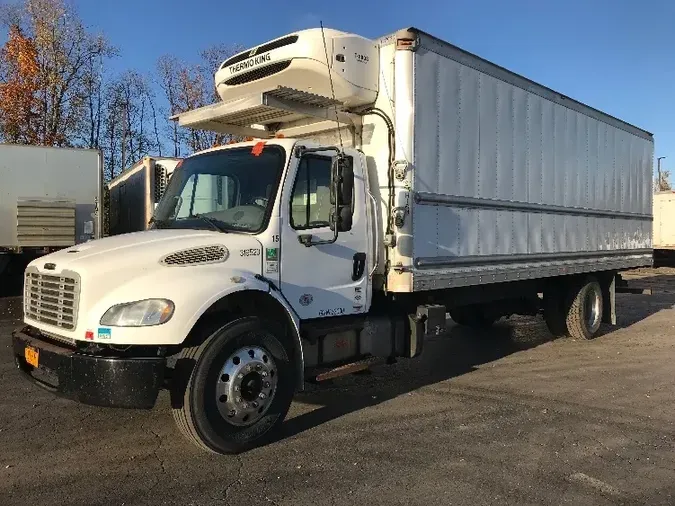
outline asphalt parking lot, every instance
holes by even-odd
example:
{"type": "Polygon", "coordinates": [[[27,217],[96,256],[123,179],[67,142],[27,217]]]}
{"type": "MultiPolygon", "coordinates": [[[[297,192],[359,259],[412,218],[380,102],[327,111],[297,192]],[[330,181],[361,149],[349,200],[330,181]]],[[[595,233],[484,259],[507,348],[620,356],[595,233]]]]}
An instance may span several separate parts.
{"type": "Polygon", "coordinates": [[[552,340],[541,318],[513,318],[482,334],[452,326],[447,335],[427,342],[422,358],[376,368],[370,375],[343,378],[298,395],[279,441],[236,457],[209,456],[185,442],[174,427],[166,394],[150,412],[91,408],[60,399],[20,378],[10,357],[10,333],[21,314],[20,297],[0,298],[0,505],[53,504],[121,505],[144,504],[216,505],[449,504],[562,504],[585,505],[624,504],[675,505],[675,269],[643,270],[630,276],[633,286],[651,286],[654,295],[618,295],[619,326],[605,329],[595,341],[552,340]]]}

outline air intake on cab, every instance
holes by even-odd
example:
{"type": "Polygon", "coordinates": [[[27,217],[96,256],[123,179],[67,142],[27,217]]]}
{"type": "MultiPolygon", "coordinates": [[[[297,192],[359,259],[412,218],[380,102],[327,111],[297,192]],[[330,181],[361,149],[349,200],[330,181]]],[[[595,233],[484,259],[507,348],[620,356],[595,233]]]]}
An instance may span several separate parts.
{"type": "Polygon", "coordinates": [[[216,73],[215,82],[218,93],[223,101],[229,101],[257,93],[262,93],[281,88],[286,88],[329,98],[333,98],[346,108],[369,104],[375,101],[378,89],[379,53],[377,44],[362,37],[328,29],[310,29],[280,38],[242,52],[224,61],[216,73]]]}
{"type": "Polygon", "coordinates": [[[225,247],[218,245],[209,246],[186,249],[172,253],[164,257],[159,263],[169,266],[180,266],[217,263],[225,261],[228,255],[228,251],[225,247]]]}

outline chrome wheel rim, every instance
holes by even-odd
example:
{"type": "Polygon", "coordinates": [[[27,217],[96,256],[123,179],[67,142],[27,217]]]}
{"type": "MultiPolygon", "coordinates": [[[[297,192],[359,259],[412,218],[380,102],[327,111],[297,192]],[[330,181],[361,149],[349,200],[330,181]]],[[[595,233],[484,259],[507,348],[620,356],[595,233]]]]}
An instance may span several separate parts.
{"type": "Polygon", "coordinates": [[[254,424],[264,416],[272,403],[276,392],[277,378],[277,369],[270,353],[262,347],[252,346],[239,348],[227,358],[217,378],[216,393],[216,404],[220,414],[225,421],[236,426],[246,426],[254,424]]]}
{"type": "Polygon", "coordinates": [[[595,332],[599,326],[601,317],[600,310],[600,296],[595,289],[590,289],[587,293],[585,299],[586,325],[591,332],[595,332]]]}

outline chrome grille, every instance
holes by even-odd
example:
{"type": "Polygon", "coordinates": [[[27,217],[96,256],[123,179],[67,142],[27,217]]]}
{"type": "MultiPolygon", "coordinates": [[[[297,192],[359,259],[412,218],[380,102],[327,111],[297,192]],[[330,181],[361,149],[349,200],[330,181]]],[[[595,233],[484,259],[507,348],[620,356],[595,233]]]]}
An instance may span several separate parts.
{"type": "Polygon", "coordinates": [[[25,273],[24,299],[24,311],[26,318],[45,324],[72,331],[76,325],[80,288],[79,277],[74,273],[63,273],[59,275],[45,274],[32,270],[25,273]]]}
{"type": "Polygon", "coordinates": [[[225,261],[228,253],[226,248],[218,245],[187,249],[167,255],[161,262],[166,265],[177,266],[216,263],[225,261]]]}

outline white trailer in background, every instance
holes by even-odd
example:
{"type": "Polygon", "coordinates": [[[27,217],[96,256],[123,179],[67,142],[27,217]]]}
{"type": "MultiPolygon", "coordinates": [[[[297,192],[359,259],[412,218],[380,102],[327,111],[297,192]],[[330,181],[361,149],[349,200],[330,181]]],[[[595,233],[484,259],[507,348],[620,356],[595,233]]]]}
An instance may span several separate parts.
{"type": "Polygon", "coordinates": [[[653,199],[653,244],[655,265],[668,265],[672,266],[675,262],[675,192],[671,191],[661,191],[654,194],[653,199]]]}
{"type": "Polygon", "coordinates": [[[258,139],[195,153],[178,166],[155,213],[153,230],[95,241],[71,252],[57,253],[45,259],[67,280],[65,291],[75,295],[78,310],[61,323],[45,320],[31,302],[40,297],[40,281],[46,274],[43,261],[31,263],[26,272],[25,326],[14,333],[14,352],[20,368],[33,378],[36,367],[55,369],[59,392],[89,404],[151,408],[162,385],[170,386],[175,422],[188,439],[210,451],[229,453],[250,449],[281,424],[295,391],[306,378],[324,379],[366,368],[374,361],[418,356],[426,335],[443,331],[448,310],[456,323],[486,327],[503,315],[543,313],[552,333],[591,339],[604,321],[615,324],[614,292],[618,270],[651,265],[653,135],[412,28],[374,41],[335,30],[299,31],[233,56],[218,68],[215,83],[222,102],[176,116],[180,125],[258,139]]]}
{"type": "Polygon", "coordinates": [[[0,144],[0,275],[11,262],[33,257],[99,237],[101,225],[99,209],[102,186],[102,156],[99,150],[5,144],[0,144]]]}
{"type": "Polygon", "coordinates": [[[147,156],[115,177],[108,183],[109,197],[109,235],[114,235],[145,230],[149,227],[152,216],[174,170],[180,161],[180,158],[166,157],[153,157],[147,156]]]}

